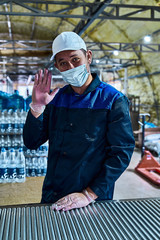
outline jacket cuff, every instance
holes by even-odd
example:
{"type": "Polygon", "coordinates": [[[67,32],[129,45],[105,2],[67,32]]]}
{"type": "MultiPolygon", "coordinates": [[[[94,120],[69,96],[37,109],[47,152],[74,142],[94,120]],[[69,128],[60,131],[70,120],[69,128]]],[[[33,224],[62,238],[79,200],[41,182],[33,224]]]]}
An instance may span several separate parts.
{"type": "Polygon", "coordinates": [[[104,197],[104,191],[102,191],[99,187],[95,186],[90,186],[91,190],[98,196],[98,198],[104,197]]]}

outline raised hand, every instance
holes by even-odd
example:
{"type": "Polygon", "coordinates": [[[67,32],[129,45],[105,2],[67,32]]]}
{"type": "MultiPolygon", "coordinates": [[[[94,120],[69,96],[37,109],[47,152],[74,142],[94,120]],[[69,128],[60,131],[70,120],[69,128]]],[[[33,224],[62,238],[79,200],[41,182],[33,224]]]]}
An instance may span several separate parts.
{"type": "Polygon", "coordinates": [[[56,89],[52,92],[50,94],[51,82],[52,76],[51,72],[46,69],[44,71],[44,75],[42,69],[35,75],[35,79],[32,94],[32,103],[35,105],[47,105],[54,97],[58,90],[59,89],[56,89]]]}

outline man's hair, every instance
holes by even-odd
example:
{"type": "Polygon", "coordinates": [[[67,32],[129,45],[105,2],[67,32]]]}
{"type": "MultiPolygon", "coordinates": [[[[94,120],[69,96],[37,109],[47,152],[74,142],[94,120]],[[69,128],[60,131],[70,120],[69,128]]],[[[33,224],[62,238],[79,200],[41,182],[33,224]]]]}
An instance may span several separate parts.
{"type": "Polygon", "coordinates": [[[79,49],[84,53],[84,54],[86,58],[86,50],[83,49],[79,49]]]}

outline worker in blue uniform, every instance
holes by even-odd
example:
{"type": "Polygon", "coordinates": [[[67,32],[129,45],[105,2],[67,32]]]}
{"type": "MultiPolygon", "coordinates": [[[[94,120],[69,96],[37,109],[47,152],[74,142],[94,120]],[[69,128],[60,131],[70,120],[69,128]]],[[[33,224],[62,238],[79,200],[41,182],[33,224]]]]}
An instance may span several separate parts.
{"type": "Polygon", "coordinates": [[[48,156],[48,165],[46,174],[43,185],[41,203],[53,203],[52,208],[58,210],[69,210],[86,206],[94,201],[109,200],[113,198],[114,184],[127,167],[130,161],[134,148],[134,141],[129,112],[129,104],[126,96],[108,84],[100,80],[97,74],[90,72],[90,66],[92,59],[92,52],[86,48],[86,45],[82,38],[73,32],[63,32],[55,38],[52,45],[53,55],[51,59],[67,84],[60,89],[50,91],[52,73],[45,68],[44,73],[41,69],[35,76],[34,85],[32,95],[32,100],[24,128],[23,136],[26,147],[30,149],[36,149],[48,140],[49,145],[48,156]]]}

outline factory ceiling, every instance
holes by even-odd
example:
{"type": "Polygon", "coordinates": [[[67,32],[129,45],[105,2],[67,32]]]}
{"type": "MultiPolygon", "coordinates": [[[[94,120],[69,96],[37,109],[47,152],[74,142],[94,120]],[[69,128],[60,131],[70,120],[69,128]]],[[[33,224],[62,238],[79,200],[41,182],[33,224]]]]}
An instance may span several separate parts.
{"type": "MultiPolygon", "coordinates": [[[[85,41],[88,48],[92,50],[93,54],[92,69],[98,69],[105,79],[106,73],[113,72],[119,73],[115,76],[123,81],[125,78],[127,68],[128,88],[130,93],[141,96],[143,102],[144,95],[142,89],[146,89],[146,93],[151,92],[147,99],[151,104],[159,108],[160,102],[160,87],[159,80],[160,68],[159,64],[160,60],[160,0],[78,0],[61,0],[54,1],[50,0],[46,1],[40,0],[20,0],[22,1],[0,0],[0,82],[7,78],[13,81],[26,82],[34,76],[38,69],[47,67],[56,75],[56,70],[50,60],[52,53],[52,41],[58,34],[64,31],[73,31],[79,34],[85,41]],[[139,87],[140,81],[142,88],[139,87]]],[[[156,114],[159,122],[159,109],[156,114]]]]}
{"type": "MultiPolygon", "coordinates": [[[[1,67],[0,74],[15,75],[14,79],[20,77],[20,75],[26,75],[35,74],[38,68],[45,67],[52,67],[50,61],[52,42],[57,35],[63,31],[73,31],[79,34],[87,42],[87,47],[93,51],[93,58],[92,67],[100,69],[102,71],[106,71],[135,65],[140,66],[141,64],[150,65],[154,56],[159,56],[160,46],[159,40],[160,36],[160,4],[158,0],[129,0],[125,1],[121,0],[107,0],[103,1],[97,0],[88,1],[84,0],[47,1],[39,0],[24,0],[18,1],[0,0],[0,61],[1,67]],[[147,35],[152,37],[152,43],[146,43],[143,38],[147,35]],[[114,56],[115,52],[119,56],[114,56]]],[[[154,67],[153,72],[158,72],[158,64],[154,67]]]]}

